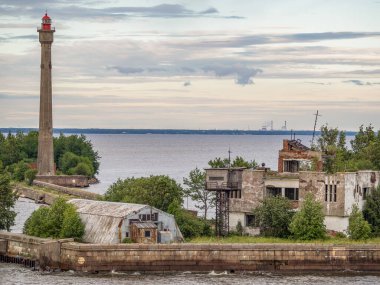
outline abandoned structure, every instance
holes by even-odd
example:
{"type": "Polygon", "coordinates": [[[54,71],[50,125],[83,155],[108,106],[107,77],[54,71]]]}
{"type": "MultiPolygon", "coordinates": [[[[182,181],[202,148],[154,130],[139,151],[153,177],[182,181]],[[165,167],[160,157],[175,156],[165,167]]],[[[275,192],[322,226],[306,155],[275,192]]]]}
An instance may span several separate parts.
{"type": "Polygon", "coordinates": [[[259,233],[258,229],[254,227],[255,219],[252,210],[260,204],[264,197],[271,195],[280,195],[291,200],[294,209],[298,210],[307,193],[313,193],[317,201],[321,202],[324,208],[326,229],[336,231],[346,231],[348,226],[348,218],[352,210],[352,206],[356,204],[361,210],[366,198],[372,189],[379,186],[380,172],[370,170],[354,172],[340,172],[333,174],[322,173],[322,153],[312,151],[298,141],[292,140],[283,140],[283,149],[279,151],[279,171],[274,171],[264,167],[253,169],[232,168],[206,169],[206,189],[212,191],[219,191],[225,193],[223,197],[219,195],[217,204],[221,203],[227,205],[224,213],[216,212],[217,220],[219,215],[228,214],[221,227],[236,231],[236,226],[240,220],[246,233],[254,235],[259,233]],[[312,167],[316,169],[311,171],[312,167]]]}
{"type": "Polygon", "coordinates": [[[126,203],[110,202],[81,199],[73,199],[68,201],[75,206],[79,214],[81,219],[85,225],[85,230],[84,241],[92,243],[114,244],[122,242],[124,238],[130,238],[132,241],[140,243],[163,243],[178,242],[183,240],[182,235],[175,221],[174,216],[153,207],[146,205],[126,203]]]}

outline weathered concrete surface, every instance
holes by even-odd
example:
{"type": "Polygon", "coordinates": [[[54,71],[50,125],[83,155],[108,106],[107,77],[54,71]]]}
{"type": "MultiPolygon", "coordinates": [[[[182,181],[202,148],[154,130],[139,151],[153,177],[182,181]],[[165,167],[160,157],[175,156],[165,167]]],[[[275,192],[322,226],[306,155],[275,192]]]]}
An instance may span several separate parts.
{"type": "Polygon", "coordinates": [[[98,194],[84,190],[74,188],[70,188],[53,184],[37,180],[33,180],[33,184],[38,186],[43,187],[50,189],[52,189],[59,193],[66,194],[74,196],[85,199],[96,200],[98,200],[102,198],[102,196],[98,194]]]}
{"type": "Polygon", "coordinates": [[[48,183],[66,187],[88,187],[89,185],[88,179],[86,176],[80,175],[37,175],[36,179],[35,180],[48,183]]]}
{"type": "Polygon", "coordinates": [[[41,239],[18,234],[0,232],[0,238],[8,241],[7,254],[11,256],[20,256],[34,258],[46,267],[90,272],[115,270],[124,271],[191,271],[199,272],[213,270],[244,271],[332,271],[354,270],[380,272],[380,245],[371,244],[355,245],[298,244],[150,244],[120,244],[116,245],[84,244],[61,240],[41,239]]]}
{"type": "Polygon", "coordinates": [[[4,239],[0,239],[0,255],[4,255],[7,251],[7,249],[8,241],[4,239]]]}
{"type": "Polygon", "coordinates": [[[41,44],[41,62],[40,69],[41,67],[40,84],[40,101],[39,124],[38,151],[37,164],[38,174],[43,175],[55,175],[54,160],[53,141],[52,102],[52,84],[51,71],[52,67],[51,60],[51,46],[53,42],[53,36],[54,30],[45,30],[39,29],[39,40],[41,44]]]}
{"type": "Polygon", "coordinates": [[[43,191],[23,186],[18,185],[15,187],[17,194],[21,197],[23,197],[37,201],[40,201],[44,203],[49,205],[53,204],[56,199],[60,196],[55,194],[45,192],[43,191]]]}

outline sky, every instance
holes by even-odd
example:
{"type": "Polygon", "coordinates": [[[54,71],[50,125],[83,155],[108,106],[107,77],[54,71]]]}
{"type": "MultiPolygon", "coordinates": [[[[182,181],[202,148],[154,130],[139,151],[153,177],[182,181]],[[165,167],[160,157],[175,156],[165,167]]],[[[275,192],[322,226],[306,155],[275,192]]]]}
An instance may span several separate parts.
{"type": "Polygon", "coordinates": [[[313,129],[316,110],[321,114],[318,123],[345,130],[357,130],[360,125],[373,124],[376,129],[380,129],[380,0],[206,0],[177,1],[129,0],[100,1],[96,0],[0,0],[0,127],[38,127],[40,59],[40,47],[37,30],[46,8],[56,30],[52,47],[53,83],[53,126],[59,128],[157,128],[180,129],[260,129],[273,121],[274,129],[280,129],[286,120],[288,129],[313,129]]]}

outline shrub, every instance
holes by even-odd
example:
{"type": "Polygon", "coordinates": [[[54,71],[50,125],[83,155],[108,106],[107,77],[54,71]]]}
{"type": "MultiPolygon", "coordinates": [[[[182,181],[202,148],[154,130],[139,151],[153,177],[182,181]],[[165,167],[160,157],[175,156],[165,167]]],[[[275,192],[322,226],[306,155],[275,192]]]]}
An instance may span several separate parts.
{"type": "Polygon", "coordinates": [[[243,234],[243,227],[241,221],[239,220],[236,226],[236,231],[239,236],[242,236],[243,234]]]}
{"type": "Polygon", "coordinates": [[[28,185],[32,185],[33,182],[36,177],[36,176],[38,172],[36,169],[28,169],[25,173],[25,180],[27,181],[28,185]]]}
{"type": "Polygon", "coordinates": [[[315,201],[312,194],[308,193],[306,196],[301,208],[293,217],[289,227],[290,231],[294,238],[299,240],[303,240],[324,239],[326,235],[326,231],[324,223],[324,219],[323,208],[319,202],[315,201]]]}
{"type": "Polygon", "coordinates": [[[351,213],[349,217],[349,221],[348,232],[350,239],[356,240],[360,240],[362,239],[364,240],[369,238],[371,233],[371,228],[369,224],[364,218],[362,212],[360,212],[357,206],[358,205],[354,205],[351,213]]]}
{"type": "Polygon", "coordinates": [[[289,199],[279,196],[269,196],[264,199],[261,204],[254,210],[254,214],[256,219],[256,223],[260,228],[261,233],[265,236],[282,237],[288,237],[290,233],[289,230],[289,225],[291,221],[293,214],[292,208],[289,199]]]}
{"type": "Polygon", "coordinates": [[[46,207],[41,207],[32,213],[25,223],[23,231],[26,234],[34,236],[46,238],[46,237],[61,238],[75,238],[80,240],[84,233],[84,225],[81,220],[73,205],[67,203],[64,199],[60,198],[54,202],[50,208],[46,207]]]}
{"type": "Polygon", "coordinates": [[[376,187],[378,188],[372,189],[372,190],[370,195],[368,196],[363,209],[363,214],[365,219],[371,226],[373,235],[378,236],[380,236],[380,186],[376,187]]]}
{"type": "Polygon", "coordinates": [[[16,212],[12,210],[17,199],[17,195],[13,192],[10,183],[10,178],[8,174],[0,174],[0,230],[5,230],[9,231],[11,226],[13,226],[16,215],[16,212]]]}
{"type": "Polygon", "coordinates": [[[129,244],[134,242],[130,239],[132,238],[125,237],[122,241],[122,243],[124,243],[129,244]]]}
{"type": "Polygon", "coordinates": [[[25,178],[25,174],[28,169],[30,169],[28,165],[23,161],[18,161],[20,162],[10,165],[7,169],[9,173],[10,171],[12,179],[18,181],[23,181],[25,178]]]}
{"type": "Polygon", "coordinates": [[[80,162],[73,170],[74,174],[88,176],[86,177],[91,177],[94,173],[94,171],[91,164],[83,162],[80,162]]]}

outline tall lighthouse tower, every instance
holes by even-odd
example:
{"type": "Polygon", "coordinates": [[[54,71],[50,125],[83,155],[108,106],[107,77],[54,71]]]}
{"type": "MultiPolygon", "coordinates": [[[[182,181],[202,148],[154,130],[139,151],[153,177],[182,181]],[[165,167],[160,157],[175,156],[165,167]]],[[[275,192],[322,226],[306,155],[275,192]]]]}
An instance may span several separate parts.
{"type": "Polygon", "coordinates": [[[52,82],[51,71],[52,67],[51,60],[51,46],[53,42],[53,34],[56,30],[51,28],[51,20],[46,11],[42,19],[41,28],[38,29],[39,35],[39,40],[41,44],[41,62],[40,69],[41,67],[40,88],[40,104],[39,123],[38,154],[37,163],[38,175],[55,175],[53,144],[52,104],[52,82]]]}

